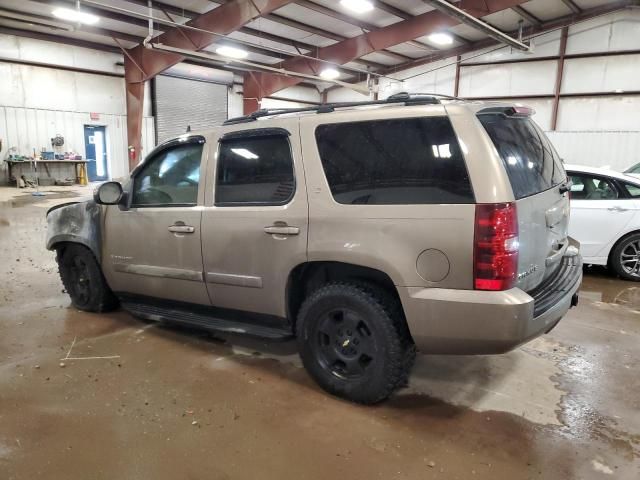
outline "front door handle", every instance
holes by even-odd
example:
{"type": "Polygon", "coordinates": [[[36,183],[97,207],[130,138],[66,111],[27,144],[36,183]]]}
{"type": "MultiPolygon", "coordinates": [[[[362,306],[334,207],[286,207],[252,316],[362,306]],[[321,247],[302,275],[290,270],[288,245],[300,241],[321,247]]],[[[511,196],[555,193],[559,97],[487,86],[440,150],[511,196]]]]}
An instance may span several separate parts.
{"type": "Polygon", "coordinates": [[[272,226],[264,227],[264,231],[269,234],[286,235],[298,235],[300,230],[298,227],[291,226],[285,225],[276,225],[272,226]]]}
{"type": "Polygon", "coordinates": [[[630,209],[623,208],[619,206],[614,206],[608,208],[609,211],[622,212],[628,211],[630,209]]]}
{"type": "Polygon", "coordinates": [[[175,233],[189,234],[195,232],[195,227],[182,224],[175,224],[167,228],[169,231],[175,233]]]}

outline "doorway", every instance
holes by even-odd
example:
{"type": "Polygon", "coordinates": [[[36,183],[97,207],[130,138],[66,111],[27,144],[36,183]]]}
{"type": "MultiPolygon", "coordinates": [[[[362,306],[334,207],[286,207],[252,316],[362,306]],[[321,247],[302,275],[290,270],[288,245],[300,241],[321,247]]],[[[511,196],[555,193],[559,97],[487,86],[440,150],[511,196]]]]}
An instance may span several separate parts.
{"type": "Polygon", "coordinates": [[[89,181],[105,181],[109,179],[108,164],[106,144],[106,127],[102,126],[84,125],[84,132],[87,166],[87,173],[89,181]]]}

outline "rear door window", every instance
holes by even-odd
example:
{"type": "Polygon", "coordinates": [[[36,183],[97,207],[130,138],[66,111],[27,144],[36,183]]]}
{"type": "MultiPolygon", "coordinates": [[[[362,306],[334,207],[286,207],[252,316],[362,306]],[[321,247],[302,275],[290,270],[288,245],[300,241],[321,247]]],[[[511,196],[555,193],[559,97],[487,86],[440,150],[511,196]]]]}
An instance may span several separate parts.
{"type": "Polygon", "coordinates": [[[497,113],[477,115],[480,121],[489,135],[503,162],[512,186],[514,196],[518,199],[537,194],[565,181],[566,177],[561,161],[552,145],[545,135],[530,118],[512,117],[497,113]]]}
{"type": "Polygon", "coordinates": [[[443,116],[399,119],[387,119],[370,121],[328,124],[318,126],[315,133],[322,165],[334,199],[340,204],[359,204],[380,205],[403,204],[474,203],[474,196],[463,156],[453,128],[448,118],[443,116]]]}
{"type": "Polygon", "coordinates": [[[640,198],[640,186],[628,183],[622,183],[623,186],[630,198],[640,198]]]}
{"type": "Polygon", "coordinates": [[[247,136],[241,136],[221,140],[219,147],[215,193],[215,204],[219,206],[275,205],[283,205],[289,202],[295,192],[295,184],[292,153],[287,135],[270,133],[262,134],[257,130],[247,132],[247,136]]]}
{"type": "Polygon", "coordinates": [[[618,193],[612,181],[595,176],[579,173],[571,173],[570,178],[572,183],[571,188],[571,198],[574,200],[610,200],[618,198],[618,193]]]}

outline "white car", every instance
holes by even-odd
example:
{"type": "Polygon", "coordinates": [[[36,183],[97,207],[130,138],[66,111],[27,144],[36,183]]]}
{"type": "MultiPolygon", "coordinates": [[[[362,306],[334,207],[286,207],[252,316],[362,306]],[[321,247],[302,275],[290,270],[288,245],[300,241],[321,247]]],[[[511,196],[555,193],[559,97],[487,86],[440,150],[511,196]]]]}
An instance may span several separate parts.
{"type": "Polygon", "coordinates": [[[574,165],[564,165],[572,184],[570,188],[571,202],[571,213],[569,229],[570,235],[580,242],[585,264],[605,265],[612,269],[621,277],[627,280],[640,281],[640,178],[608,169],[574,165]]]}

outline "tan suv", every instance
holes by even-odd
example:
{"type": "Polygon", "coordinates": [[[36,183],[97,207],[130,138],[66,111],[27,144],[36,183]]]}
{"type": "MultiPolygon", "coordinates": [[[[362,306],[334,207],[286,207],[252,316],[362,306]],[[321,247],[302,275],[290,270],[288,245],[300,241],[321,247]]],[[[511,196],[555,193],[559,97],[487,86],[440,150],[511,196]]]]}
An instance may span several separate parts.
{"type": "Polygon", "coordinates": [[[568,182],[561,161],[540,128],[530,119],[531,109],[513,105],[463,101],[440,96],[399,94],[381,101],[321,105],[307,109],[260,111],[201,133],[189,133],[159,146],[134,170],[125,186],[109,181],[98,188],[93,201],[54,208],[48,214],[48,249],[56,249],[62,280],[76,308],[99,312],[121,305],[136,316],[156,320],[169,320],[223,332],[239,332],[271,339],[297,337],[301,357],[310,374],[328,392],[362,403],[378,403],[406,382],[416,351],[443,354],[488,354],[505,352],[551,329],[576,301],[582,274],[578,245],[567,236],[569,213],[568,182]]]}

